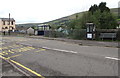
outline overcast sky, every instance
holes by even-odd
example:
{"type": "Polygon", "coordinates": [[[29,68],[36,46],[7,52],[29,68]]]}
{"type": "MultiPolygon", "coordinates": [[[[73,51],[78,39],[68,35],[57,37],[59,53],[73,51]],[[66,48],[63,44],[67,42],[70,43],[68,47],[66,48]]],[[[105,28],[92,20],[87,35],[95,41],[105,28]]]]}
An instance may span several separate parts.
{"type": "Polygon", "coordinates": [[[119,0],[1,0],[0,3],[1,3],[0,6],[0,18],[7,18],[9,17],[9,13],[11,14],[11,18],[14,18],[15,19],[17,24],[22,23],[41,23],[53,20],[66,16],[73,14],[78,12],[87,11],[91,5],[97,4],[97,5],[101,2],[106,2],[108,7],[111,8],[117,8],[118,6],[118,4],[119,0]]]}

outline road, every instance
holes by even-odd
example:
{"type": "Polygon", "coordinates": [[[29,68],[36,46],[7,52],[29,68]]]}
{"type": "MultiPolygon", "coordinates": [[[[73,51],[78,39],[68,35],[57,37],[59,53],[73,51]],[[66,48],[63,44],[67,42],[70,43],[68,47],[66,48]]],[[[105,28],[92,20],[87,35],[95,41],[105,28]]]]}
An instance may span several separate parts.
{"type": "Polygon", "coordinates": [[[67,42],[58,41],[54,40],[38,39],[29,38],[21,37],[3,37],[1,41],[2,46],[0,49],[1,50],[0,54],[3,59],[7,60],[13,64],[18,68],[20,69],[28,75],[33,76],[43,77],[54,76],[118,76],[118,61],[120,61],[120,59],[118,59],[118,48],[113,47],[91,46],[80,45],[67,42]]]}

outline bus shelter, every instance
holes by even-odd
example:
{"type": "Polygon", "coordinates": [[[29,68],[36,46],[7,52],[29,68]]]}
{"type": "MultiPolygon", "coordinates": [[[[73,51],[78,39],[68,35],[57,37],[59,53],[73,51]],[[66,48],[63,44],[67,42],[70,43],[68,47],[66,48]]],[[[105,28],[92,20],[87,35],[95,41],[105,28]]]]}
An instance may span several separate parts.
{"type": "Polygon", "coordinates": [[[86,23],[86,29],[87,27],[86,31],[87,33],[86,32],[86,37],[87,39],[91,39],[91,40],[95,39],[95,25],[92,23],[86,23]]]}

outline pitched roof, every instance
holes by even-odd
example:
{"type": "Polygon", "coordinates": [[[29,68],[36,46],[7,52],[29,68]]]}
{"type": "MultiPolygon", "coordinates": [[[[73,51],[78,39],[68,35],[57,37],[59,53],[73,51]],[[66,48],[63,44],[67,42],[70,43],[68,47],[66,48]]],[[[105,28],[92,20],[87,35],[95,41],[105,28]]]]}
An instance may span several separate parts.
{"type": "MultiPolygon", "coordinates": [[[[9,21],[9,18],[0,18],[2,21],[9,21]]],[[[10,21],[16,21],[12,18],[10,18],[10,21]]]]}

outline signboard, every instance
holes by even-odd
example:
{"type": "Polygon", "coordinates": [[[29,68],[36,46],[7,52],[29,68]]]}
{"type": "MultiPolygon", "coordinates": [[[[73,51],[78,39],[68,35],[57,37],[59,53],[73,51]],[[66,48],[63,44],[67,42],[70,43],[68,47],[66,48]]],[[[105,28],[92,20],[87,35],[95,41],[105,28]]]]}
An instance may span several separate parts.
{"type": "Polygon", "coordinates": [[[92,39],[92,34],[88,33],[87,34],[87,38],[92,39]]]}

